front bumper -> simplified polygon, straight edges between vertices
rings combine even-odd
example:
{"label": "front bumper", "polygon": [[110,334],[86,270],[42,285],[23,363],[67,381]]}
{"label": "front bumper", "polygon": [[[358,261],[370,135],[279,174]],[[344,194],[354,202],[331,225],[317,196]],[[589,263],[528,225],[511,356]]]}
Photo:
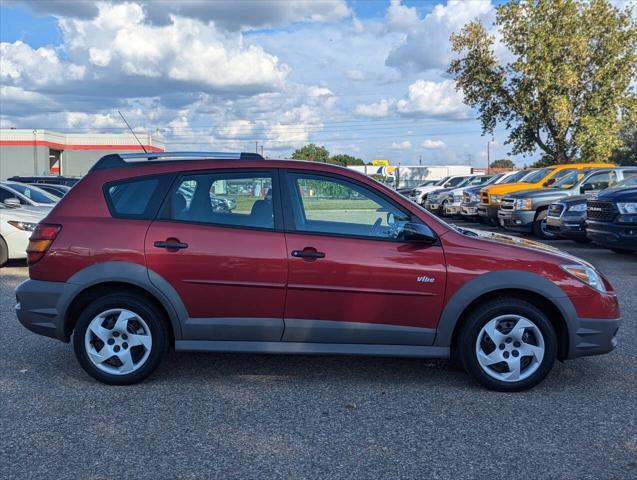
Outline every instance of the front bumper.
{"label": "front bumper", "polygon": [[446,215],[452,216],[461,214],[461,204],[462,203],[459,202],[455,203],[448,203],[444,206],[443,210],[443,214]]}
{"label": "front bumper", "polygon": [[529,210],[505,210],[499,209],[497,215],[499,224],[503,227],[510,230],[522,232],[531,232],[534,220],[535,220],[535,211]]}
{"label": "front bumper", "polygon": [[53,282],[28,279],[16,287],[16,295],[17,303],[15,307],[16,314],[21,324],[30,331],[46,336],[68,342],[70,338],[70,332],[65,332],[65,314],[68,304],[74,293],[79,286],[62,282]]}
{"label": "front bumper", "polygon": [[586,238],[586,233],[585,214],[580,214],[572,215],[564,214],[560,217],[547,216],[546,223],[547,230],[554,232],[560,236],[567,238]]}
{"label": "front bumper", "polygon": [[427,201],[424,206],[428,211],[437,215],[441,214],[442,212],[442,205],[438,203],[434,203]]}
{"label": "front bumper", "polygon": [[480,204],[477,208],[478,214],[481,218],[491,220],[497,223],[498,219],[498,215],[499,205],[488,205]]}
{"label": "front bumper", "polygon": [[596,243],[609,248],[621,248],[631,250],[637,250],[637,224],[631,224],[611,223],[586,220],[586,229],[587,237]]}
{"label": "front bumper", "polygon": [[469,217],[478,217],[479,215],[478,211],[479,203],[475,202],[471,203],[462,203],[460,207],[460,212],[462,216]]}
{"label": "front bumper", "polygon": [[586,356],[598,355],[607,353],[615,349],[617,345],[616,335],[621,324],[621,318],[615,319],[591,319],[577,318],[571,320],[568,325],[569,331],[569,346],[567,358],[571,359]]}

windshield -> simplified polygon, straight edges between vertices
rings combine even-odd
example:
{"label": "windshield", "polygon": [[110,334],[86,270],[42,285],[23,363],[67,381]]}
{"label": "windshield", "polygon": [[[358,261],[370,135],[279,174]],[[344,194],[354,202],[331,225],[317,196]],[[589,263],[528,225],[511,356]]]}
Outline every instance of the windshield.
{"label": "windshield", "polygon": [[[435,183],[434,182],[434,186],[440,186],[444,184],[450,177],[448,176],[441,179]],[[424,184],[423,185],[424,187]]]}
{"label": "windshield", "polygon": [[480,184],[482,185],[490,185],[496,182],[504,176],[504,174],[497,174],[497,175],[481,177],[478,178],[484,178],[484,182]]}
{"label": "windshield", "polygon": [[45,204],[55,204],[58,200],[56,197],[36,187],[31,186],[23,184],[16,183],[12,183],[7,186],[13,190],[32,200],[33,202]]}
{"label": "windshield", "polygon": [[506,184],[511,183],[515,183],[520,181],[525,177],[531,174],[534,171],[525,170],[521,170],[505,179],[502,183]]}
{"label": "windshield", "polygon": [[570,189],[586,175],[591,171],[573,171],[551,186],[555,188],[566,189]]}
{"label": "windshield", "polygon": [[536,183],[540,181],[546,177],[555,167],[546,167],[535,171],[531,174],[524,178],[524,182],[531,183]]}

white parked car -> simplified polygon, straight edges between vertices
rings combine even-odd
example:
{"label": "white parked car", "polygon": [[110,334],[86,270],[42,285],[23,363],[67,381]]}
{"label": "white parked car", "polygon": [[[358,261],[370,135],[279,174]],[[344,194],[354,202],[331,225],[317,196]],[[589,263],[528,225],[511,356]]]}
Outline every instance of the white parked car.
{"label": "white parked car", "polygon": [[18,203],[30,210],[36,210],[48,213],[59,200],[57,197],[35,186],[18,182],[8,181],[0,182],[0,202],[5,204],[9,203],[14,205]]}
{"label": "white parked car", "polygon": [[468,178],[480,175],[482,174],[473,174],[471,175],[458,175],[445,177],[433,185],[423,185],[416,187],[407,193],[406,196],[411,200],[423,206],[427,198],[427,195],[432,192],[448,188],[453,188],[458,186]]}
{"label": "white parked car", "polygon": [[9,259],[25,259],[27,256],[26,251],[31,234],[39,222],[48,214],[48,210],[36,210],[28,208],[23,208],[19,206],[13,207],[0,203],[0,267],[4,265]]}

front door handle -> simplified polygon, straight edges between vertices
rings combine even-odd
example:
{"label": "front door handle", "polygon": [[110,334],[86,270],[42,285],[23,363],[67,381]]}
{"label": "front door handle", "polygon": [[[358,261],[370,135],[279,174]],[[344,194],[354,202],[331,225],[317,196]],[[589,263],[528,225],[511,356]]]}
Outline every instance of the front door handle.
{"label": "front door handle", "polygon": [[302,258],[314,259],[323,258],[325,257],[325,253],[316,251],[316,250],[305,249],[303,250],[296,250],[292,251],[292,255],[293,257]]}
{"label": "front door handle", "polygon": [[158,248],[165,248],[168,250],[175,250],[184,249],[188,247],[187,243],[180,242],[175,239],[168,239],[165,241],[155,241],[154,246]]}

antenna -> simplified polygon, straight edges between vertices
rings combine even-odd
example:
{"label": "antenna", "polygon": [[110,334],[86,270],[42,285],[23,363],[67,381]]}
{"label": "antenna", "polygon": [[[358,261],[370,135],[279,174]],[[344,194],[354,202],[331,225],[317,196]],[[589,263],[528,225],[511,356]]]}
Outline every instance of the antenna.
{"label": "antenna", "polygon": [[118,113],[124,122],[135,138],[145,153],[149,153],[148,152],[133,130],[130,125],[125,118],[121,111],[117,110]]}

